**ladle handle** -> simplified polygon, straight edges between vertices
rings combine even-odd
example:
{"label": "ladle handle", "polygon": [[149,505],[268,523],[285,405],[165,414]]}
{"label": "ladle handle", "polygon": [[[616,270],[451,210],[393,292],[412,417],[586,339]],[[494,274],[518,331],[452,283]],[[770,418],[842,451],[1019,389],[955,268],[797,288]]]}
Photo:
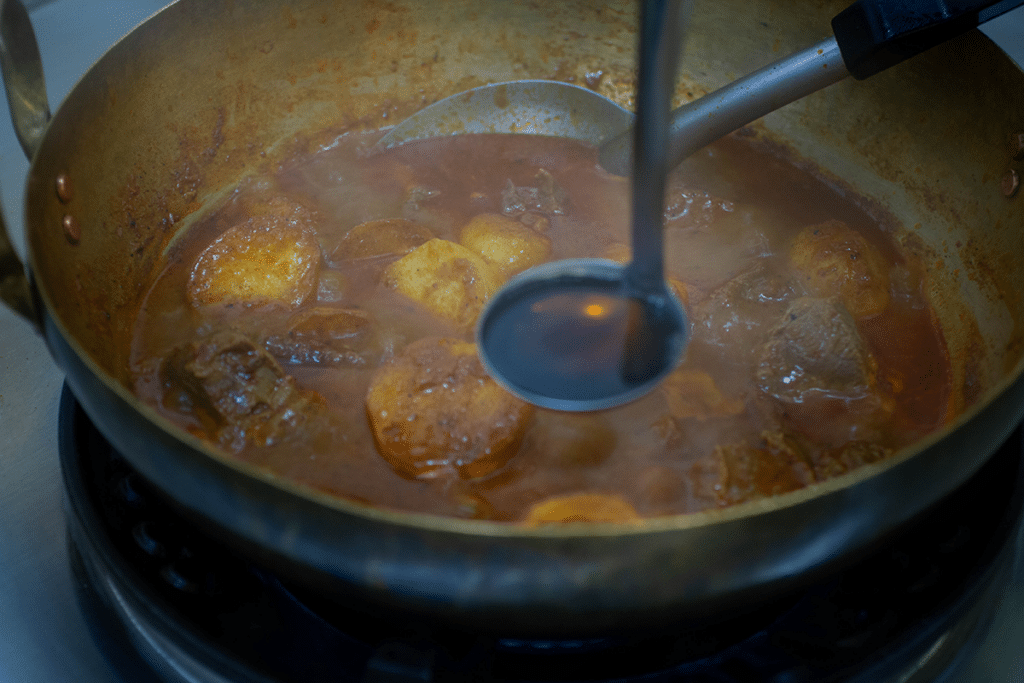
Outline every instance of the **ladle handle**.
{"label": "ladle handle", "polygon": [[[779,108],[841,80],[849,75],[834,37],[779,60],[698,99],[676,108],[670,116],[667,152],[670,168],[700,149],[733,131]],[[599,162],[608,172],[626,177],[630,171],[633,129],[628,129],[602,144],[599,150]]]}
{"label": "ladle handle", "polygon": [[847,68],[854,78],[865,79],[948,40],[1023,4],[1023,0],[859,0],[832,19],[832,28]]}
{"label": "ladle handle", "polygon": [[671,168],[667,154],[669,118],[676,77],[680,37],[685,35],[679,24],[683,2],[679,0],[647,0],[641,4],[640,19],[636,124],[632,130],[635,154],[632,177],[632,260],[625,273],[627,285],[635,295],[651,293],[664,288],[663,241],[663,207],[667,173]]}
{"label": "ladle handle", "polygon": [[[691,154],[729,133],[779,108],[852,75],[856,78],[866,78],[1023,4],[1023,0],[859,0],[834,18],[832,24],[835,36],[771,64],[718,90],[674,110],[671,115],[668,158],[673,167]],[[626,176],[630,170],[632,130],[627,130],[603,143],[599,151],[600,164],[611,173]]]}

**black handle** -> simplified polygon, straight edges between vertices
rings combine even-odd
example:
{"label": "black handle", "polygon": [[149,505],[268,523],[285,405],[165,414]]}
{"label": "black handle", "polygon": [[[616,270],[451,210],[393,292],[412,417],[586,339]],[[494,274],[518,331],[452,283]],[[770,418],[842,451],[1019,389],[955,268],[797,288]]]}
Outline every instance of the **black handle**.
{"label": "black handle", "polygon": [[1023,4],[1023,0],[863,0],[859,0],[832,19],[833,31],[847,69],[857,79],[867,78]]}

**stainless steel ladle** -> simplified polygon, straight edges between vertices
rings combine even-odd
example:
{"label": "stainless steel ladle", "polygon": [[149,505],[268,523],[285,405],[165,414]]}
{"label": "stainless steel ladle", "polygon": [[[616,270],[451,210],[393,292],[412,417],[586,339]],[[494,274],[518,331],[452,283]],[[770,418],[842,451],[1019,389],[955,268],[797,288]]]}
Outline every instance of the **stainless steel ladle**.
{"label": "stainless steel ladle", "polygon": [[666,179],[670,167],[667,153],[667,130],[678,55],[680,3],[676,0],[646,0],[641,7],[639,66],[632,187],[632,261],[626,265],[598,259],[575,259],[552,262],[522,273],[508,283],[482,312],[477,330],[479,356],[492,376],[514,393],[538,405],[554,409],[580,411],[601,409],[628,402],[647,392],[679,363],[687,336],[687,321],[682,305],[668,289],[663,272],[662,216]]}

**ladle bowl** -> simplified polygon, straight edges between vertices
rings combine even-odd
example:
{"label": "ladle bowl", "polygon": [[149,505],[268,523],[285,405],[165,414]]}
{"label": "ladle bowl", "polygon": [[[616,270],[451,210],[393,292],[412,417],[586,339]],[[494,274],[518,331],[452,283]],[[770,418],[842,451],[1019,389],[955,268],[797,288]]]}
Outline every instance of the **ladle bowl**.
{"label": "ladle bowl", "polygon": [[491,300],[480,317],[477,332],[481,360],[490,374],[509,391],[532,403],[546,408],[568,411],[597,411],[630,402],[650,391],[676,366],[688,339],[687,319],[680,301],[667,287],[642,294],[630,287],[629,266],[602,259],[567,259],[540,265],[516,276]]}

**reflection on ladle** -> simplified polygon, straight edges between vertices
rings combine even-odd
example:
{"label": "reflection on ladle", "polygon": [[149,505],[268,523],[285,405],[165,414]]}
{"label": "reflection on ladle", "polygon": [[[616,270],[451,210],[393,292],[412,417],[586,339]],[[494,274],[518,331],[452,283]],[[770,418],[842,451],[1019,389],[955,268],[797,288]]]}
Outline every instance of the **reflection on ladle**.
{"label": "reflection on ladle", "polygon": [[483,312],[478,328],[479,355],[490,373],[509,390],[538,405],[552,409],[582,411],[603,409],[631,401],[652,389],[678,363],[686,342],[686,317],[681,305],[665,284],[663,265],[663,198],[669,166],[667,156],[667,125],[675,77],[681,3],[674,0],[647,0],[641,8],[639,67],[632,187],[633,261],[624,267],[608,260],[586,259],[559,261],[529,270],[510,281]]}
{"label": "reflection on ladle", "polygon": [[479,328],[481,356],[489,371],[515,393],[539,405],[560,410],[596,410],[624,403],[645,394],[675,365],[685,345],[685,321],[680,303],[669,292],[656,292],[645,299],[630,294],[622,279],[626,270],[618,263],[596,259],[582,259],[546,264],[515,280],[493,301]]}

